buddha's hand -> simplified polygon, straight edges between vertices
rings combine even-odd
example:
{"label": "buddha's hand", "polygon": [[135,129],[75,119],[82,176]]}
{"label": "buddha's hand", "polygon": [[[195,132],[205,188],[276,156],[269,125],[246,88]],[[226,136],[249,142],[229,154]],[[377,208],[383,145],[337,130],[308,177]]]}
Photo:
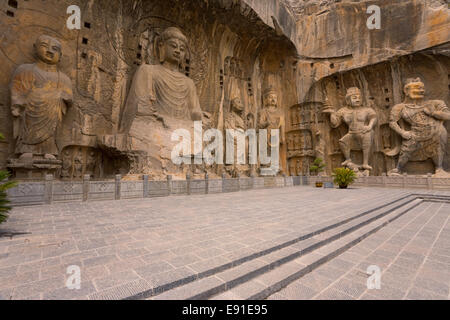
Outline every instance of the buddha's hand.
{"label": "buddha's hand", "polygon": [[16,104],[11,107],[11,112],[14,117],[19,117],[21,115],[22,111],[24,108],[24,106]]}

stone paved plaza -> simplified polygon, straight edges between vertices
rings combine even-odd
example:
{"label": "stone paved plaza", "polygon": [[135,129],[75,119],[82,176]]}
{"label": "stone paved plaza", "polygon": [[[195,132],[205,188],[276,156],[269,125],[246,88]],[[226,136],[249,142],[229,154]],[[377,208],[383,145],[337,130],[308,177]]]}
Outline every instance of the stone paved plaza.
{"label": "stone paved plaza", "polygon": [[[158,297],[163,292],[205,276],[204,287],[224,279],[214,274],[235,265],[239,260],[253,255],[252,264],[263,263],[266,254],[276,246],[295,241],[301,236],[333,225],[413,194],[437,194],[450,197],[450,192],[437,192],[417,190],[365,188],[337,189],[318,189],[308,186],[255,190],[231,193],[129,200],[55,204],[48,206],[20,207],[14,208],[7,223],[0,225],[0,296],[4,299],[113,299]],[[346,251],[281,289],[268,295],[269,299],[286,299],[433,298],[448,299],[450,279],[450,203],[443,201],[430,202],[426,201],[415,207]],[[382,268],[382,290],[366,290],[366,267],[373,264]],[[66,287],[67,267],[73,265],[81,267],[81,290],[70,290]],[[325,249],[319,248],[309,255],[322,256]],[[221,298],[243,298],[229,293]]]}

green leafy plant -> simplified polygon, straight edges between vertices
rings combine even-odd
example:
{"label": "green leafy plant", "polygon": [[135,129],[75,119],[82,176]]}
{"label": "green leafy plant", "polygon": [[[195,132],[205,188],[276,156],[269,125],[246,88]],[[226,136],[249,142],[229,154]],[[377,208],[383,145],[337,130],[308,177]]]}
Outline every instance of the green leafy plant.
{"label": "green leafy plant", "polygon": [[347,186],[353,183],[356,179],[356,173],[352,170],[348,168],[335,168],[333,172],[334,183],[340,186],[338,187],[341,188],[347,188]]}
{"label": "green leafy plant", "polygon": [[322,158],[316,158],[313,163],[311,167],[310,166],[310,171],[315,173],[318,175],[322,172],[323,172],[326,165],[325,164]]}
{"label": "green leafy plant", "polygon": [[[11,209],[11,208],[8,204],[10,203],[8,199],[7,200],[7,195],[6,191],[9,189],[14,187],[17,183],[13,181],[9,181],[8,179],[10,175],[9,172],[5,171],[0,171],[0,223],[4,222],[8,218],[7,214]],[[4,137],[0,132],[0,139],[4,139]]]}

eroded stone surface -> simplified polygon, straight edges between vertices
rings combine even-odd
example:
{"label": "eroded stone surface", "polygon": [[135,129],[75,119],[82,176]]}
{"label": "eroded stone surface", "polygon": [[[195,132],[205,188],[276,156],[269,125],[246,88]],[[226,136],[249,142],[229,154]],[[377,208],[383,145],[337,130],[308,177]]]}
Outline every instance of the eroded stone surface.
{"label": "eroded stone surface", "polygon": [[[84,174],[96,178],[110,178],[119,173],[133,178],[145,173],[155,178],[171,174],[175,177],[208,173],[212,176],[219,175],[225,170],[232,175],[259,172],[258,168],[245,166],[228,169],[215,165],[175,165],[171,160],[171,135],[175,128],[183,128],[193,133],[192,121],[202,119],[204,131],[209,128],[242,127],[240,118],[244,120],[246,128],[261,129],[266,115],[263,90],[271,87],[278,99],[280,126],[280,173],[305,174],[315,157],[324,158],[328,173],[349,159],[369,169],[372,176],[386,173],[397,166],[398,158],[388,153],[402,139],[390,126],[389,116],[393,107],[404,100],[403,86],[406,79],[420,77],[429,90],[425,94],[426,100],[441,100],[448,106],[448,70],[449,10],[446,2],[439,0],[405,1],[371,1],[369,5],[378,5],[381,10],[381,29],[367,28],[367,1],[315,1],[273,0],[209,1],[205,2],[172,0],[164,2],[124,0],[111,3],[105,0],[95,2],[80,0],[78,4],[82,9],[82,23],[80,31],[66,28],[68,1],[53,1],[46,3],[46,10],[41,10],[42,4],[34,1],[1,4],[5,16],[0,25],[4,37],[0,54],[5,62],[0,73],[0,124],[8,140],[0,145],[0,166],[4,167],[20,147],[12,126],[14,105],[9,88],[13,72],[20,65],[34,63],[32,43],[44,33],[60,41],[64,53],[58,66],[60,75],[67,75],[67,83],[73,83],[73,105],[64,116],[55,137],[57,149],[47,154],[55,154],[60,166],[55,174],[61,179],[80,179]],[[370,153],[365,145],[354,150],[342,149],[340,141],[348,134],[345,125],[335,128],[321,112],[326,101],[332,106],[345,106],[346,90],[353,87],[360,88],[363,105],[374,110],[378,120],[372,127]],[[434,162],[430,159],[410,159],[403,170],[409,174],[423,174],[449,169],[449,145],[442,135],[441,149],[446,151],[442,161]],[[243,112],[231,125],[232,101],[237,98],[241,101]],[[443,123],[448,132],[448,121]]]}

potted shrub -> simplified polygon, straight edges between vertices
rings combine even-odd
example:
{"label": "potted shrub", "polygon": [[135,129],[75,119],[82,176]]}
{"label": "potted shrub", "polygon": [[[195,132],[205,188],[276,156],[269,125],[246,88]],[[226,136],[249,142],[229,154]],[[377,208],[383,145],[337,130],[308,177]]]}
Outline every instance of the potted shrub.
{"label": "potted shrub", "polygon": [[[310,171],[314,173],[318,176],[320,177],[321,172],[323,172],[325,167],[325,165],[322,158],[316,158],[313,163],[311,167],[310,166]],[[319,178],[316,182],[316,187],[323,187],[323,181]]]}
{"label": "potted shrub", "polygon": [[[7,213],[11,208],[12,207],[8,206],[9,202],[7,198],[7,195],[6,190],[11,188],[15,186],[16,184],[15,182],[11,181],[8,180],[9,176],[9,172],[5,171],[0,171],[0,224],[5,221],[6,221],[7,217]],[[3,139],[3,135],[1,133],[0,135],[0,139]]]}
{"label": "potted shrub", "polygon": [[356,173],[352,170],[348,168],[335,168],[333,172],[334,183],[340,186],[338,188],[345,189],[356,180]]}

